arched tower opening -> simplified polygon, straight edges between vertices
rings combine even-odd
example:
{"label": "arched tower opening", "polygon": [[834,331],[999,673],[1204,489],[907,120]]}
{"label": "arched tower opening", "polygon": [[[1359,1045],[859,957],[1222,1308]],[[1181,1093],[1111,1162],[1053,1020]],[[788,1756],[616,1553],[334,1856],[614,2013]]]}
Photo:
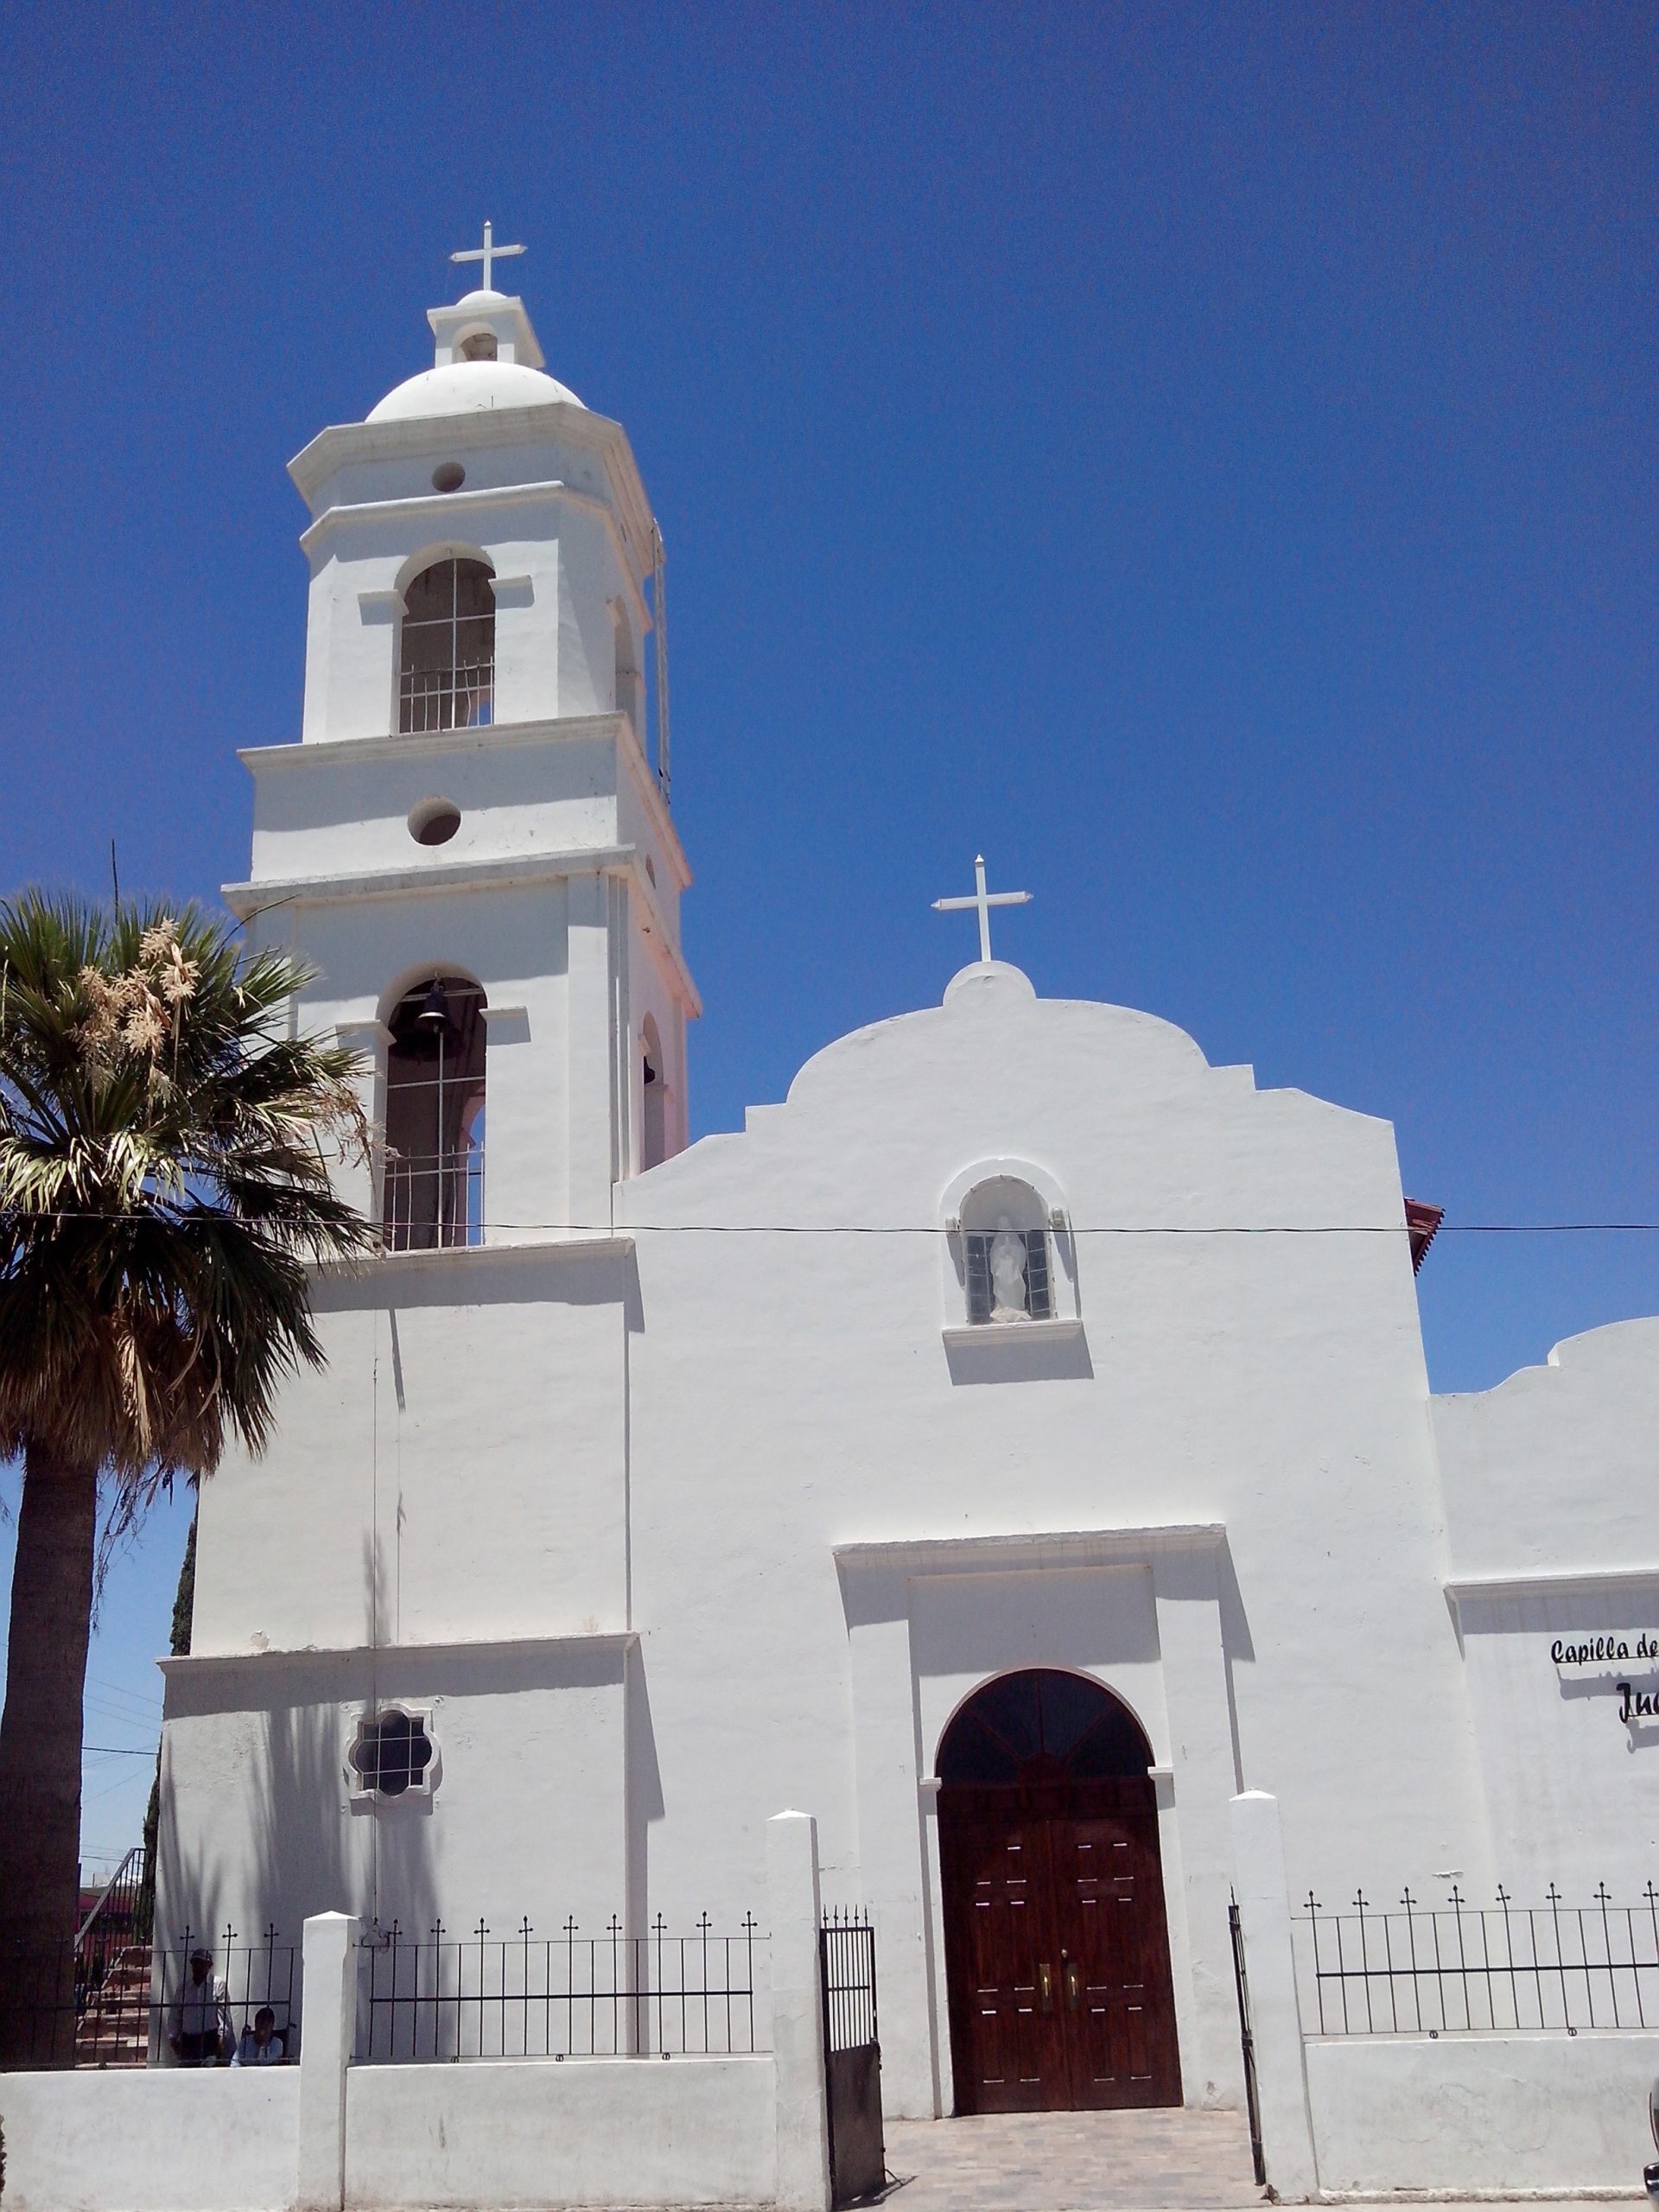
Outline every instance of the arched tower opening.
{"label": "arched tower opening", "polygon": [[385,1241],[392,1250],[423,1250],[481,1243],[483,1229],[484,1120],[486,1101],[485,993],[461,975],[432,975],[404,994],[390,1016],[391,1041],[387,1050],[386,1135],[382,1205]]}
{"label": "arched tower opening", "polygon": [[417,734],[490,725],[493,714],[495,607],[493,572],[484,561],[457,556],[440,559],[419,572],[404,588],[399,657],[399,733]]}

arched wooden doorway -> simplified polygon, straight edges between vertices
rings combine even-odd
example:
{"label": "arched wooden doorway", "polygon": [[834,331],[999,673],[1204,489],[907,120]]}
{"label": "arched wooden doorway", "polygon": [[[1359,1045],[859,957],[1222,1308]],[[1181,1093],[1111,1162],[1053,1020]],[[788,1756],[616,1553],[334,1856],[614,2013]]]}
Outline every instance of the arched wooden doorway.
{"label": "arched wooden doorway", "polygon": [[963,2113],[1173,2105],[1182,2097],[1149,1744],[1128,1707],[1099,1684],[1059,1670],[1033,1669],[999,1678],[982,1688],[955,1715],[939,1746],[939,1840],[956,2110]]}

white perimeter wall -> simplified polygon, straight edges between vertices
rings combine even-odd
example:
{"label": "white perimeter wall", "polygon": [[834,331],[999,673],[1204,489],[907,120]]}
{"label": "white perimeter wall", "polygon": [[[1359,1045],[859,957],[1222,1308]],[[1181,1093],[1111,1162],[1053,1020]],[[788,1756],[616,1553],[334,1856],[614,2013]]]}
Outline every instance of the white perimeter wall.
{"label": "white perimeter wall", "polygon": [[1647,2108],[1649,2088],[1659,2069],[1659,2035],[1584,2032],[1578,2036],[1314,2039],[1306,2045],[1306,2069],[1320,2188],[1329,2193],[1392,2190],[1573,2192],[1612,2188],[1639,2194],[1643,2163],[1653,2156]]}
{"label": "white perimeter wall", "polygon": [[300,2080],[299,2068],[261,2069],[149,2069],[0,2075],[0,2125],[5,2141],[5,2212],[286,2212],[296,2194]]}
{"label": "white perimeter wall", "polygon": [[775,2069],[770,2055],[752,2056],[353,2068],[347,2076],[346,2202],[382,2212],[410,2208],[766,2203],[773,2198]]}

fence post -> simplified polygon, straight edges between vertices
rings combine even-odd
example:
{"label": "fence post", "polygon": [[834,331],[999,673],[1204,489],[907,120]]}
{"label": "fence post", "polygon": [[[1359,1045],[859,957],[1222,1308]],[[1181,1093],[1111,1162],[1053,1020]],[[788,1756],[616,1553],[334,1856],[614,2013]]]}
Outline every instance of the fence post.
{"label": "fence post", "polygon": [[1249,1985],[1262,2133],[1268,2182],[1281,2201],[1312,2199],[1319,2188],[1307,2096],[1301,2018],[1296,1984],[1289,1903],[1278,1800],[1268,1792],[1248,1791],[1230,1799],[1236,1885]]}
{"label": "fence post", "polygon": [[816,1821],[805,1814],[785,1810],[767,1821],[767,1881],[771,1929],[770,1955],[773,2053],[776,2073],[776,2202],[780,2212],[826,2212],[830,2201],[826,2070],[823,2044],[820,1955],[821,1912]]}
{"label": "fence post", "polygon": [[303,1923],[297,2196],[298,2212],[341,2212],[344,2194],[346,2071],[352,2055],[355,2029],[358,1919],[344,1914],[328,1913],[308,1918]]}

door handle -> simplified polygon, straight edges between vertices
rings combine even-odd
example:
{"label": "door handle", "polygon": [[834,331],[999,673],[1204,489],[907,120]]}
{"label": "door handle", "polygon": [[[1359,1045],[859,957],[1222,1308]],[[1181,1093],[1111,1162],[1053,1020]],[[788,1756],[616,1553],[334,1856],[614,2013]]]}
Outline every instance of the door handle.
{"label": "door handle", "polygon": [[1077,1962],[1067,1959],[1063,1953],[1063,1960],[1065,1979],[1067,2002],[1070,2009],[1075,2012],[1079,2010],[1081,2002],[1080,1975]]}
{"label": "door handle", "polygon": [[1038,1967],[1038,1980],[1040,2012],[1045,2014],[1051,2014],[1053,2010],[1053,1990],[1052,1969],[1047,1961],[1041,1961]]}

